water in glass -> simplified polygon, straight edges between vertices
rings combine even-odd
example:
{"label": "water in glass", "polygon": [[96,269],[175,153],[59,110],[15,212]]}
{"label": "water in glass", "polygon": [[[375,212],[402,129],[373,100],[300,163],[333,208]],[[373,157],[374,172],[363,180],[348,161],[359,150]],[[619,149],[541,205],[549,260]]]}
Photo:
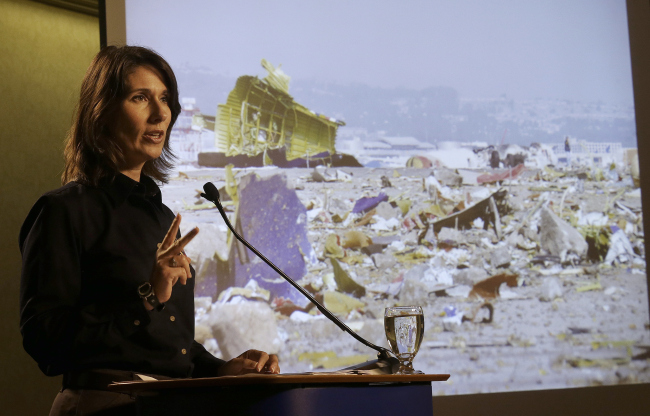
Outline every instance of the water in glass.
{"label": "water in glass", "polygon": [[400,368],[397,374],[412,374],[421,372],[413,370],[412,362],[419,349],[423,337],[424,329],[424,318],[422,308],[418,306],[406,306],[404,307],[396,307],[386,308],[384,320],[386,335],[391,349],[400,362]]}

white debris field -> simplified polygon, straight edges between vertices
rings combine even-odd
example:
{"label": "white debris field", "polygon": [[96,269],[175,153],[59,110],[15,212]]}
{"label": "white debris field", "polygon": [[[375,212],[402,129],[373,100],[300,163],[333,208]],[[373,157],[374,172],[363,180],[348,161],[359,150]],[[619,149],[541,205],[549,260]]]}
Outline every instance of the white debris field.
{"label": "white debris field", "polygon": [[[246,275],[247,269],[267,267],[236,245],[214,205],[198,196],[204,183],[210,181],[219,188],[231,221],[243,223],[244,238],[274,249],[264,254],[275,263],[303,271],[292,276],[352,329],[371,342],[388,348],[383,327],[384,308],[396,305],[421,305],[425,313],[425,334],[413,367],[428,373],[451,373],[448,382],[433,383],[433,395],[540,389],[650,382],[648,359],[650,352],[648,297],[640,191],[625,172],[601,172],[521,168],[505,169],[326,168],[296,169],[184,169],[162,190],[166,205],[183,215],[182,230],[199,225],[200,233],[187,249],[197,271],[196,308],[196,338],[216,355],[228,359],[251,347],[279,354],[282,372],[331,371],[375,358],[376,354],[339,329],[300,297],[288,294],[279,276],[262,272]],[[273,205],[275,198],[246,198],[245,187],[253,181],[273,187],[271,193],[295,198]],[[237,218],[245,209],[241,204],[255,204],[271,220],[255,223],[253,218]],[[275,232],[275,228],[292,227],[289,239]]]}

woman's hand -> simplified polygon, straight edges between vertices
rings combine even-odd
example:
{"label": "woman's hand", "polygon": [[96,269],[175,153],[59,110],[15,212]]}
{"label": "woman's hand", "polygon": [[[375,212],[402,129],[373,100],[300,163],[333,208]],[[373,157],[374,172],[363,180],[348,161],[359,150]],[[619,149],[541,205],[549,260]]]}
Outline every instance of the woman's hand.
{"label": "woman's hand", "polygon": [[256,350],[248,350],[239,356],[232,359],[219,368],[218,372],[218,376],[235,375],[239,375],[251,373],[256,373],[279,374],[280,370],[279,363],[277,355],[273,354],[270,355],[265,352]]}
{"label": "woman's hand", "polygon": [[[178,282],[185,285],[188,278],[192,278],[190,267],[191,259],[185,255],[183,251],[185,246],[197,235],[199,231],[198,227],[193,229],[177,241],[175,238],[178,233],[181,217],[179,213],[172,223],[162,243],[159,244],[156,256],[156,260],[150,280],[155,294],[158,299],[161,303],[168,301],[171,296],[173,286]],[[154,308],[145,301],[145,306],[150,310]]]}

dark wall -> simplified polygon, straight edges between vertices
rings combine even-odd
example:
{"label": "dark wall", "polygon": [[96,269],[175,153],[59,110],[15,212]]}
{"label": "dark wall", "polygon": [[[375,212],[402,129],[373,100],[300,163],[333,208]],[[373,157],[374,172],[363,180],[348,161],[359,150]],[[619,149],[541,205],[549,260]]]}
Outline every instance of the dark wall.
{"label": "dark wall", "polygon": [[31,358],[23,350],[18,326],[19,314],[18,299],[21,261],[18,246],[18,230],[30,207],[43,192],[60,186],[63,141],[70,124],[81,80],[90,61],[99,49],[99,24],[97,18],[26,0],[0,0],[0,231],[0,331],[0,413],[7,415],[46,415],[60,385],[60,379],[44,377]]}

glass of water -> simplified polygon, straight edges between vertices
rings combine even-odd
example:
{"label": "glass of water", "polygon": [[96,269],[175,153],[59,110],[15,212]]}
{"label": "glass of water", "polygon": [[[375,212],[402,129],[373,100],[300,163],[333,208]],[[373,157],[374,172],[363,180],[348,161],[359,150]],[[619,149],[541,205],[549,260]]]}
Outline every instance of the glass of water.
{"label": "glass of water", "polygon": [[412,362],[419,349],[423,337],[424,329],[424,317],[422,308],[419,306],[398,306],[396,307],[390,307],[385,309],[384,323],[386,334],[391,350],[400,362],[400,368],[396,374],[422,374],[422,372],[413,369]]}

